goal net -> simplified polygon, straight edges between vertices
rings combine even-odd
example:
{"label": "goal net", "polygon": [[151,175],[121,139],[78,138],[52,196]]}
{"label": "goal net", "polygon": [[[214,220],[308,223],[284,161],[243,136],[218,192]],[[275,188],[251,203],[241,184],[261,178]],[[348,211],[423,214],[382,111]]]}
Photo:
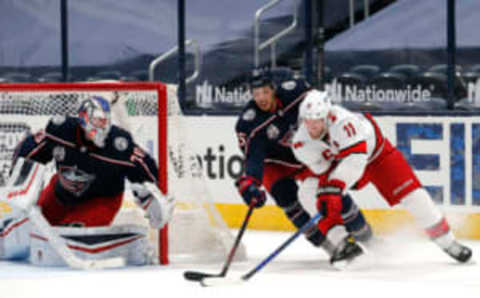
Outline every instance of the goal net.
{"label": "goal net", "polygon": [[[130,131],[136,143],[142,147],[156,159],[159,165],[159,187],[176,198],[177,202],[173,217],[167,228],[160,231],[150,230],[150,240],[160,263],[177,262],[208,262],[221,261],[226,258],[234,240],[224,221],[214,205],[205,180],[202,168],[195,154],[195,144],[189,143],[189,136],[196,131],[184,124],[182,112],[178,104],[175,86],[170,86],[160,83],[132,83],[110,82],[106,83],[29,84],[0,84],[0,186],[4,185],[8,177],[14,149],[26,132],[34,132],[44,128],[51,117],[61,115],[75,115],[81,101],[93,95],[102,96],[111,102],[113,123]],[[142,210],[133,203],[133,198],[127,181],[127,188],[121,210],[114,220],[114,224],[132,223],[148,226]],[[241,246],[236,260],[245,258],[245,248]]]}

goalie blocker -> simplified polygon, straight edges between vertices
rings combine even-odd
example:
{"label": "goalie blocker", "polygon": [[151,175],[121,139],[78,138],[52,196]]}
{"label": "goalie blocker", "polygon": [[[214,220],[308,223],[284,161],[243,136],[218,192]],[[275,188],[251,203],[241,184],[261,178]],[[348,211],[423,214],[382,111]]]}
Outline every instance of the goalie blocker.
{"label": "goalie blocker", "polygon": [[[0,199],[10,206],[10,211],[0,218],[0,259],[29,259],[32,264],[43,266],[62,266],[67,265],[81,269],[116,267],[124,264],[135,265],[143,265],[153,263],[153,250],[147,239],[147,228],[134,225],[126,225],[102,227],[53,227],[47,224],[45,219],[36,206],[47,172],[44,165],[18,157],[12,173]],[[143,194],[137,201],[146,211],[146,215],[150,220],[151,224],[156,227],[162,226],[170,217],[173,207],[173,199],[166,200],[152,183],[144,185],[139,183],[135,187],[137,192]]]}

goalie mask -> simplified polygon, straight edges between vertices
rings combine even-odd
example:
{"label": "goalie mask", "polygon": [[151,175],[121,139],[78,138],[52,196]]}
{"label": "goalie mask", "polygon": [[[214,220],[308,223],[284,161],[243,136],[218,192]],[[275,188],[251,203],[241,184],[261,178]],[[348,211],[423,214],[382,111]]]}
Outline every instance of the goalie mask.
{"label": "goalie mask", "polygon": [[102,97],[98,96],[94,96],[87,99],[82,102],[78,111],[78,115],[80,119],[80,123],[85,132],[87,138],[93,142],[96,146],[103,147],[105,146],[105,141],[111,128],[111,115],[110,105],[108,101]]}

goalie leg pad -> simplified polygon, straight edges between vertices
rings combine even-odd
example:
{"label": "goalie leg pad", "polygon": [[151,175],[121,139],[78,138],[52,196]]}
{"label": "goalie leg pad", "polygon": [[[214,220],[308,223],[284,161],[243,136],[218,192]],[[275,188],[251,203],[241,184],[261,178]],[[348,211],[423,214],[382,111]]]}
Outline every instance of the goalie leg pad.
{"label": "goalie leg pad", "polygon": [[29,254],[30,246],[30,236],[29,236],[32,226],[27,217],[20,217],[18,218],[12,218],[4,220],[0,224],[0,259],[24,259],[28,258]]}
{"label": "goalie leg pad", "polygon": [[30,160],[19,157],[13,167],[9,178],[5,186],[2,190],[1,202],[5,207],[0,217],[0,259],[24,259],[28,257],[30,245],[30,240],[29,236],[32,226],[28,219],[27,215],[28,211],[37,201],[43,185],[43,178],[46,172],[46,167],[43,165]]}
{"label": "goalie leg pad", "polygon": [[[133,225],[124,225],[122,226],[100,227],[81,228],[63,227],[55,227],[54,230],[66,240],[69,249],[78,257],[84,260],[98,260],[119,257],[126,259],[127,265],[145,265],[153,263],[153,250],[147,239],[147,228]],[[48,239],[35,230],[31,233],[31,241],[30,262],[35,265],[40,266],[67,266],[63,259],[59,256],[55,250],[49,243]]]}
{"label": "goalie leg pad", "polygon": [[[21,212],[26,212],[30,207],[36,203],[42,190],[44,178],[46,174],[46,167],[39,163],[19,157],[17,160],[13,168],[10,176],[5,187],[6,192],[2,200],[6,201],[10,205],[14,212],[20,211]],[[17,217],[17,214],[13,215]]]}

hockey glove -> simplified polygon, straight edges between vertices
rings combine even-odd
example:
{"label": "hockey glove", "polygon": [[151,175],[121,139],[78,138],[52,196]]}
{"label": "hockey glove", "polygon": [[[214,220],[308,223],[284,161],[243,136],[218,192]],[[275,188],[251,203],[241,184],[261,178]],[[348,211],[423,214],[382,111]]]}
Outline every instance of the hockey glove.
{"label": "hockey glove", "polygon": [[145,210],[145,216],[149,221],[151,227],[155,229],[159,229],[169,222],[172,217],[175,205],[175,200],[172,196],[163,194],[156,185],[150,182],[144,182],[143,184],[133,183],[131,185],[135,199],[136,204]]}
{"label": "hockey glove", "polygon": [[324,217],[318,222],[318,227],[321,232],[326,235],[332,226],[339,224],[343,225],[343,221],[341,213],[342,209],[342,192],[345,186],[343,182],[336,180],[331,180],[325,182],[321,181],[317,190],[317,210],[323,213]]}
{"label": "hockey glove", "polygon": [[256,208],[262,207],[265,204],[266,196],[265,192],[259,189],[260,184],[258,182],[255,178],[248,176],[243,176],[236,181],[236,186],[243,199],[248,206],[252,202]]}

